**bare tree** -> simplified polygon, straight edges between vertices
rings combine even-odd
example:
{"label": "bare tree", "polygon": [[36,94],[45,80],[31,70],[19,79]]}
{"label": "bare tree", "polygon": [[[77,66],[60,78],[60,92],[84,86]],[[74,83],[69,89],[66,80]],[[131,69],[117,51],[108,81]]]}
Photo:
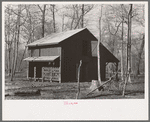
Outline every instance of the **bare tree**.
{"label": "bare tree", "polygon": [[44,37],[45,27],[44,28],[45,24],[45,15],[46,9],[46,5],[45,3],[42,10],[42,8],[39,4],[38,6],[39,8],[42,13],[42,37]]}
{"label": "bare tree", "polygon": [[[65,13],[65,17],[68,18],[69,21],[67,23],[69,29],[70,27],[70,30],[84,27],[85,26],[84,23],[84,16],[88,13],[93,9],[94,5],[84,4],[80,5],[82,4],[75,4],[71,5],[65,6],[66,11]],[[69,13],[67,12],[70,11]]]}
{"label": "bare tree", "polygon": [[102,27],[102,11],[103,5],[101,5],[101,8],[99,20],[99,37],[97,47],[97,57],[98,61],[97,59],[98,67],[98,81],[100,86],[101,84],[101,72],[100,70],[101,66],[101,60],[100,56],[101,58],[100,51],[100,47],[102,38],[100,37],[102,37],[101,33]]}
{"label": "bare tree", "polygon": [[79,14],[80,8],[79,10],[77,5],[76,13],[77,17],[76,18],[76,24],[74,28],[75,30],[77,27],[80,28],[79,23],[80,25],[80,20],[81,22],[81,27],[84,27],[84,16],[88,13],[93,9],[94,5],[88,5],[82,4],[81,7],[82,5],[81,10],[82,11],[80,15]]}
{"label": "bare tree", "polygon": [[76,97],[76,99],[78,99],[80,91],[80,71],[82,63],[82,60],[80,60],[80,63],[78,69],[78,78],[77,87],[78,91]]}
{"label": "bare tree", "polygon": [[125,92],[127,81],[131,80],[130,76],[131,78],[130,74],[131,76],[131,29],[132,23],[131,25],[132,11],[132,4],[130,4],[130,9],[128,15],[128,36],[127,51],[127,69],[126,78],[124,86],[122,95],[125,96]]}
{"label": "bare tree", "polygon": [[83,29],[84,25],[84,4],[82,4],[82,17],[81,26]]}
{"label": "bare tree", "polygon": [[121,77],[123,82],[124,80],[124,68],[123,65],[124,67],[123,62],[123,41],[124,37],[123,39],[124,31],[124,22],[123,9],[123,4],[121,5],[122,9],[122,36],[121,49]]}
{"label": "bare tree", "polygon": [[144,46],[145,39],[145,35],[143,33],[143,38],[141,43],[140,48],[138,52],[138,57],[137,64],[137,68],[135,74],[136,79],[140,73],[140,63],[143,50]]}
{"label": "bare tree", "polygon": [[[10,37],[11,35],[11,31],[10,33],[11,29],[10,25],[11,21],[11,13],[10,9],[7,10],[8,16],[7,24],[5,21],[5,41],[7,45],[8,53],[8,61],[7,59],[8,63],[8,70],[7,68],[8,72],[9,77],[11,73],[11,53],[12,41]],[[8,7],[9,9],[9,6]],[[13,35],[14,37],[14,34]],[[7,55],[7,52],[6,53]]]}
{"label": "bare tree", "polygon": [[[110,14],[111,15],[107,14],[106,15],[107,11],[105,13],[106,19],[108,31],[113,38],[111,42],[111,51],[114,55],[116,50],[117,50],[117,55],[118,57],[118,49],[117,49],[118,47],[118,42],[116,46],[117,37],[119,34],[118,32],[122,31],[120,29],[119,31],[121,24],[122,22],[123,24],[122,15],[119,15],[121,14],[116,11],[121,8],[119,8],[120,6],[120,5],[116,7],[111,5],[110,4],[111,9],[109,10],[113,11],[113,16]],[[113,71],[114,74],[115,65],[112,65],[112,63],[109,69]],[[123,30],[123,25],[122,28]]]}
{"label": "bare tree", "polygon": [[20,23],[21,9],[21,5],[18,5],[18,12],[16,26],[16,31],[14,43],[14,54],[12,67],[11,80],[12,81],[15,74],[16,67],[17,63],[18,53],[18,47],[20,32],[20,25],[21,27]]}
{"label": "bare tree", "polygon": [[[11,11],[13,13],[10,13],[14,16],[13,18],[17,19],[15,20],[14,21],[14,28],[11,30],[13,30],[12,33],[12,38],[13,36],[12,40],[13,44],[12,42],[11,46],[13,50],[12,53],[13,51],[12,59],[11,74],[11,81],[12,81],[15,74],[16,69],[17,65],[18,53],[19,44],[20,36],[20,27],[24,24],[26,20],[21,14],[21,12],[25,9],[19,4],[17,8],[17,12],[14,10],[8,7],[6,7],[6,9]],[[21,17],[23,20],[22,24],[21,22]],[[17,16],[17,18],[14,17]]]}
{"label": "bare tree", "polygon": [[52,7],[51,10],[53,18],[53,32],[55,33],[56,32],[56,28],[55,15],[55,5],[53,4],[50,6]]}
{"label": "bare tree", "polygon": [[[32,21],[32,16],[30,10],[30,6],[27,7],[27,5],[25,5],[26,13],[27,13],[27,17],[28,19],[26,20],[30,20],[28,22],[30,23],[27,23],[27,28],[24,24],[24,29],[25,27],[28,31],[29,32],[25,34],[28,35],[26,39],[27,39],[26,45],[27,44],[31,42],[32,42],[32,38],[34,30],[34,27]],[[21,65],[25,55],[27,48],[27,46],[25,46],[25,48],[23,52],[22,57],[19,64],[18,69],[19,70],[21,70]],[[28,29],[28,27],[29,27],[29,28]],[[34,38],[34,37],[33,36],[33,38]]]}
{"label": "bare tree", "polygon": [[[138,54],[137,62],[136,66],[137,66],[135,73],[135,78],[138,78],[138,76],[140,73],[140,66],[141,58],[144,47],[145,38],[145,34],[143,34],[145,33],[139,34],[143,36],[141,40],[142,41],[140,45],[140,48],[137,50],[139,50],[137,56]],[[142,12],[143,10],[142,14],[143,13],[140,17],[136,16],[135,21],[143,27],[145,27],[145,23],[144,25],[145,21],[145,16],[144,12],[145,10],[143,5],[142,8]]]}

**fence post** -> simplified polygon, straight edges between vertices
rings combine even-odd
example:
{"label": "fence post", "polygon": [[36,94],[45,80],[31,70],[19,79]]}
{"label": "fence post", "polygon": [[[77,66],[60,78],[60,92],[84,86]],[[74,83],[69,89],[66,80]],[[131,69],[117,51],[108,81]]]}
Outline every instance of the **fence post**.
{"label": "fence post", "polygon": [[44,67],[42,67],[42,82],[44,82]]}

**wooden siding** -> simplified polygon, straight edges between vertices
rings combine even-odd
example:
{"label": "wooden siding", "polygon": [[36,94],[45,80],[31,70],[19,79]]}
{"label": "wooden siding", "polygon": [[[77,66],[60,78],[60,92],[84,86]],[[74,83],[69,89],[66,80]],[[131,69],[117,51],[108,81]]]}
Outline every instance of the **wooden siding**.
{"label": "wooden siding", "polygon": [[[81,43],[76,43],[79,41],[75,39],[71,39],[73,40],[69,40],[68,44],[66,40],[65,44],[64,42],[62,46],[63,46],[62,49],[62,59],[61,64],[62,68],[61,73],[62,71],[61,75],[62,73],[62,79],[61,77],[62,82],[68,82],[68,81],[72,82],[74,81],[75,83],[76,79],[76,74],[77,66],[75,65],[79,64],[80,54],[77,52],[81,52]],[[74,45],[72,46],[69,45]]]}
{"label": "wooden siding", "polygon": [[[97,57],[92,57],[91,63],[90,61],[89,64],[89,71],[88,69],[89,73],[89,79],[92,80],[98,80],[98,68],[97,61]],[[103,81],[107,80],[105,79],[106,77],[105,78],[106,68],[105,61],[103,61],[103,58],[100,63],[101,63],[101,70],[100,68],[101,74],[101,80]]]}
{"label": "wooden siding", "polygon": [[[93,79],[97,80],[98,79],[98,75],[97,70],[98,69],[97,62],[97,57],[92,57],[92,40],[88,39],[88,35],[86,39],[87,43],[88,41],[87,47],[88,45],[88,54],[85,56],[83,52],[84,51],[84,47],[85,39],[82,39],[83,36],[79,35],[81,36],[76,36],[76,38],[72,38],[67,41],[67,39],[62,45],[62,63],[61,61],[62,69],[62,83],[63,81],[68,82],[68,81],[72,82],[76,82],[77,76],[77,70],[80,60],[84,61],[82,63],[80,77],[80,81],[90,81]],[[105,78],[105,73],[106,69],[105,67],[107,56],[105,52],[103,51],[100,52],[102,52],[101,56],[104,58],[101,58],[101,78],[104,82]],[[72,45],[74,46],[69,46]],[[100,49],[102,50],[102,48]]]}
{"label": "wooden siding", "polygon": [[[61,64],[62,68],[61,72],[62,76],[62,82],[68,82],[68,81],[72,82],[76,82],[77,80],[77,69],[79,65],[81,59],[83,61],[82,64],[81,68],[80,81],[86,81],[90,79],[88,79],[89,73],[89,66],[88,68],[89,62],[90,62],[92,57],[91,48],[91,40],[93,37],[88,33],[81,33],[79,34],[75,34],[77,35],[71,38],[70,38],[62,43],[62,59]],[[83,52],[84,48],[84,42],[87,41],[87,44],[88,50],[86,51],[89,53],[85,56]],[[84,38],[85,36],[86,38],[86,39]]]}

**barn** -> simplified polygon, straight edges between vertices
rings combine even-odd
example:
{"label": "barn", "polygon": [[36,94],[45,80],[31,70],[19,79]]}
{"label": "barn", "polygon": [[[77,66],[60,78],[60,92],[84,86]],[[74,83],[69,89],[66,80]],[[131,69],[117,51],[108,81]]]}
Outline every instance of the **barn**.
{"label": "barn", "polygon": [[[82,60],[82,63],[80,77],[80,81],[90,81],[93,79],[98,79],[97,70],[97,43],[98,41],[96,37],[86,28],[82,28],[82,29],[71,30],[69,31],[57,33],[52,34],[27,45],[28,49],[28,57],[24,59],[28,63],[28,67],[27,78],[39,79],[53,81],[58,81],[59,83],[66,82],[73,82],[77,81],[78,65],[79,67],[80,60]],[[116,71],[117,69],[119,60],[102,44],[100,44],[101,66],[101,79],[104,81],[106,78],[106,67],[107,63],[111,62],[115,64],[116,64]]]}

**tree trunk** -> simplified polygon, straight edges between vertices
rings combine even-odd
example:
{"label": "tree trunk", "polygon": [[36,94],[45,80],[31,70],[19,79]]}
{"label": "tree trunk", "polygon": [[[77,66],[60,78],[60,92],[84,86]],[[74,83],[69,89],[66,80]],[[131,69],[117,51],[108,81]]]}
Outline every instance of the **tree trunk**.
{"label": "tree trunk", "polygon": [[123,24],[124,20],[123,13],[123,3],[122,5],[122,36],[121,49],[121,78],[123,82],[124,80],[124,73],[123,60],[123,35],[124,31],[123,33],[124,29],[123,31],[124,27]]}
{"label": "tree trunk", "polygon": [[[31,15],[29,11],[29,17],[30,15],[29,22],[30,22],[29,25],[30,26],[29,33],[29,37],[27,43],[27,45],[30,41],[31,40],[32,40],[32,35],[34,28],[32,31],[32,24]],[[25,54],[26,52],[27,47],[25,47],[21,60],[19,65],[18,70],[19,71],[22,69],[20,68]],[[31,42],[32,42],[33,41],[31,41]]]}
{"label": "tree trunk", "polygon": [[44,4],[44,8],[43,9],[39,6],[41,5],[38,5],[39,8],[42,13],[42,22],[41,20],[42,24],[42,37],[44,37],[45,29],[44,24],[45,26],[45,14],[46,8],[46,4]]}
{"label": "tree trunk", "polygon": [[53,17],[53,24],[54,34],[56,32],[55,21],[55,5],[52,5],[52,9]]}
{"label": "tree trunk", "polygon": [[130,10],[128,18],[128,56],[127,54],[128,58],[127,60],[128,62],[128,69],[129,77],[128,82],[131,82],[131,75],[130,77],[131,73],[131,27],[132,21],[131,23],[132,13],[132,3],[130,9]]}
{"label": "tree trunk", "polygon": [[131,80],[130,73],[131,75],[131,25],[132,11],[132,3],[130,6],[130,10],[128,16],[128,35],[127,50],[127,67],[126,78],[124,86],[122,95],[125,96],[125,91],[127,82],[132,82],[128,80]]}
{"label": "tree trunk", "polygon": [[80,91],[80,71],[82,63],[82,60],[80,60],[80,64],[78,68],[78,85],[77,83],[78,91],[76,97],[76,99],[78,99]]}
{"label": "tree trunk", "polygon": [[18,13],[16,27],[16,31],[17,31],[15,35],[14,46],[13,59],[12,67],[11,74],[11,81],[13,81],[13,76],[14,78],[17,63],[18,53],[18,45],[19,41],[20,29],[20,20],[21,8],[19,4],[18,6]]}
{"label": "tree trunk", "polygon": [[8,15],[9,13],[8,20],[8,35],[7,33],[8,37],[7,41],[8,47],[8,74],[10,77],[11,71],[11,65],[10,60],[11,62],[11,56],[10,58],[11,54],[10,55],[11,51],[11,44],[12,44],[10,40],[10,21],[11,23],[10,19],[10,15],[11,13],[10,12],[12,11],[8,10]]}
{"label": "tree trunk", "polygon": [[11,71],[11,56],[10,58],[11,54],[10,56],[11,50],[9,47],[8,52],[8,74],[10,77]]}
{"label": "tree trunk", "polygon": [[101,63],[100,65],[101,61],[100,56],[101,58],[100,52],[101,38],[101,28],[102,14],[102,5],[101,7],[101,14],[99,18],[99,38],[97,46],[97,52],[98,66],[98,81],[100,86],[101,84],[101,73],[100,68],[101,70]]}
{"label": "tree trunk", "polygon": [[143,35],[143,37],[139,51],[138,55],[137,64],[137,68],[135,73],[135,77],[137,77],[140,73],[140,66],[141,56],[143,51],[145,39],[145,35]]}
{"label": "tree trunk", "polygon": [[[14,32],[15,34],[14,43],[13,47],[14,46],[13,54],[13,58],[11,72],[11,76],[10,80],[13,81],[14,73],[14,68],[16,53],[15,55],[16,43],[16,32]],[[16,31],[17,29],[17,23],[16,25]]]}
{"label": "tree trunk", "polygon": [[14,70],[14,74],[15,76],[15,72],[17,68],[17,64],[18,54],[18,50],[19,46],[18,48],[19,41],[20,31],[20,26],[19,24],[17,37],[16,50],[16,54],[15,63]]}
{"label": "tree trunk", "polygon": [[[12,66],[13,64],[11,58],[11,51],[14,51],[11,49],[13,45],[12,44],[13,41],[16,35],[14,31],[13,34],[13,35],[10,42],[10,39],[9,42],[8,47],[9,45],[8,54],[8,59],[9,65],[8,63],[8,68],[9,72],[8,70],[9,76],[11,76],[12,70]],[[12,55],[12,60],[14,58]],[[14,41],[14,43],[15,43],[15,42]],[[13,53],[12,52],[12,54],[13,54]]]}
{"label": "tree trunk", "polygon": [[62,33],[64,30],[64,23],[65,15],[63,13],[62,20]]}
{"label": "tree trunk", "polygon": [[44,24],[45,26],[45,17],[46,5],[44,5],[44,8],[42,12],[42,37],[44,37],[45,29]]}
{"label": "tree trunk", "polygon": [[21,5],[18,5],[18,11],[17,24],[17,33],[16,46],[16,53],[15,57],[14,66],[13,74],[15,75],[15,73],[17,66],[18,52],[18,50],[19,46],[18,48],[20,34],[20,25],[21,27],[20,23],[20,19],[21,9]]}
{"label": "tree trunk", "polygon": [[84,25],[84,4],[82,4],[82,17],[81,26],[83,29]]}

